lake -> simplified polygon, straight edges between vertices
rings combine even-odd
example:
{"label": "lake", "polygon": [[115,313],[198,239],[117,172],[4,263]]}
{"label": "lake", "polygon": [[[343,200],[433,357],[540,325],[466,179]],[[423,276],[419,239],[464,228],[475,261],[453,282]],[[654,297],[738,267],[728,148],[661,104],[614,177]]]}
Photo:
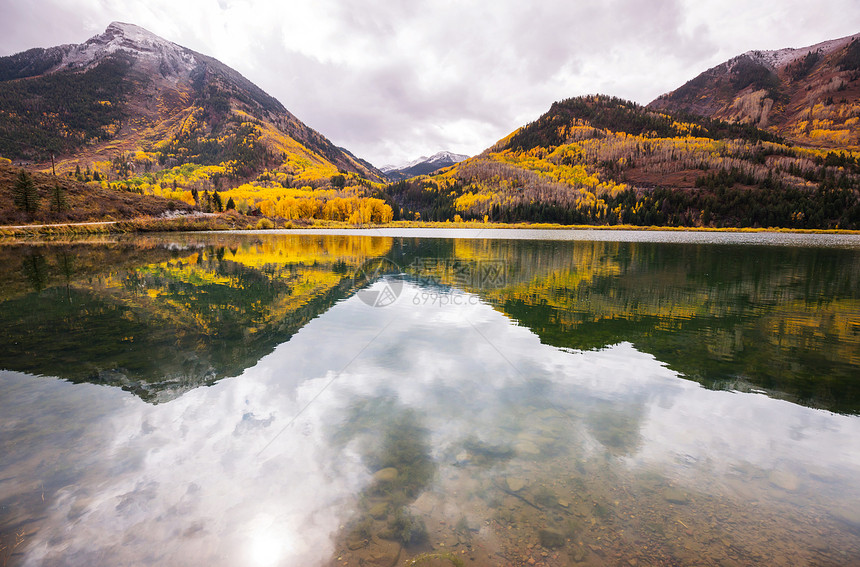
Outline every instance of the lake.
{"label": "lake", "polygon": [[0,566],[103,565],[319,566],[468,565],[858,565],[860,552],[860,236],[763,233],[481,230],[411,230],[407,229],[144,235],[83,240],[0,242]]}

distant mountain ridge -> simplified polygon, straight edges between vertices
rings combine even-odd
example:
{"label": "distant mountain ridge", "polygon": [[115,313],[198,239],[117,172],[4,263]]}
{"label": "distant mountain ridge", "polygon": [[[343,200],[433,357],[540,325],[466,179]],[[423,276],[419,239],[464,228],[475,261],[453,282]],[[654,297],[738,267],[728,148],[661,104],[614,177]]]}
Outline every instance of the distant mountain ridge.
{"label": "distant mountain ridge", "polygon": [[441,151],[429,157],[423,156],[406,164],[399,166],[388,165],[380,168],[389,181],[396,181],[420,175],[429,175],[443,168],[451,166],[468,158],[469,156],[446,151]]}
{"label": "distant mountain ridge", "polygon": [[662,95],[648,105],[652,109],[672,112],[679,111],[736,122],[744,122],[766,129],[797,143],[826,148],[860,149],[860,130],[857,126],[860,110],[857,102],[860,97],[860,33],[798,49],[789,48],[772,51],[748,51],[702,73],[672,92]]}

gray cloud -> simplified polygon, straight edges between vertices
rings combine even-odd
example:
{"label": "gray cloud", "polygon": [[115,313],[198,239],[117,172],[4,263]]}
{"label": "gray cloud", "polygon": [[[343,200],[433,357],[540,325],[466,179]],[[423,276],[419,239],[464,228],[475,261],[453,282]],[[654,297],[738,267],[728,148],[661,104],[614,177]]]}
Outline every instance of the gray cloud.
{"label": "gray cloud", "polygon": [[602,92],[646,103],[709,67],[746,50],[802,46],[858,32],[860,6],[852,0],[830,0],[813,4],[796,0],[763,0],[758,3],[668,0],[644,3],[634,0],[613,0],[598,3],[557,0],[535,3],[500,0],[491,3],[475,1],[350,2],[330,0],[309,3],[256,0],[211,0],[126,2],[118,0],[46,0],[40,13],[21,0],[13,0],[0,27],[0,54],[9,54],[32,47],[84,41],[114,20],[134,22],[170,40],[222,59],[283,102],[295,115],[334,141],[376,164],[396,163],[444,149],[473,155],[547,110],[553,101],[584,94]]}

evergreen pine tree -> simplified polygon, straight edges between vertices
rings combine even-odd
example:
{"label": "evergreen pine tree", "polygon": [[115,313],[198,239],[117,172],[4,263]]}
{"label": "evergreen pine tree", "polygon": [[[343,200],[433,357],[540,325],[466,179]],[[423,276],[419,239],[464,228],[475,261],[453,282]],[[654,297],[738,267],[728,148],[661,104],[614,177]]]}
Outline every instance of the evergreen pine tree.
{"label": "evergreen pine tree", "polygon": [[24,170],[21,170],[16,181],[13,191],[15,205],[21,210],[31,216],[38,208],[38,194],[30,174]]}
{"label": "evergreen pine tree", "polygon": [[57,183],[53,188],[51,194],[51,206],[52,210],[59,213],[68,209],[68,206],[65,194],[65,190]]}
{"label": "evergreen pine tree", "polygon": [[226,210],[235,210],[235,203],[232,197],[230,197],[227,202],[225,209]]}

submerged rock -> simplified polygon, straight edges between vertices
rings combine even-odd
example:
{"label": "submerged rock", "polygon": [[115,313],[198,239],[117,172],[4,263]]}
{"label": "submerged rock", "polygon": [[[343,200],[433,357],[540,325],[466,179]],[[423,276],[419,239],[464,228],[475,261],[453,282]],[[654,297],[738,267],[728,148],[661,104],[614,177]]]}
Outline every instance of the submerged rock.
{"label": "submerged rock", "polygon": [[463,450],[458,453],[455,457],[454,464],[461,466],[469,464],[471,460],[470,455],[467,451]]}
{"label": "submerged rock", "polygon": [[489,462],[509,459],[514,456],[514,451],[510,447],[503,445],[496,445],[484,442],[474,438],[467,440],[464,444],[464,451],[457,455],[457,460],[460,460],[461,455],[465,454],[469,461],[485,462]]}
{"label": "submerged rock", "polygon": [[570,556],[573,561],[577,563],[583,562],[585,560],[587,553],[585,549],[581,546],[577,546],[571,551]]}
{"label": "submerged rock", "polygon": [[539,532],[539,539],[541,547],[550,548],[554,548],[563,547],[565,543],[565,539],[563,534],[557,531],[549,529],[541,529]]}
{"label": "submerged rock", "polygon": [[521,490],[525,487],[525,480],[521,478],[517,477],[508,477],[506,480],[506,484],[509,490],[513,492],[517,492]]}
{"label": "submerged rock", "polygon": [[384,468],[376,472],[373,476],[374,481],[379,482],[392,482],[396,480],[399,474],[397,469],[393,467],[387,467],[389,468]]}
{"label": "submerged rock", "polygon": [[769,482],[773,485],[784,490],[793,492],[797,490],[800,482],[797,476],[789,472],[785,471],[773,470],[768,477]]}
{"label": "submerged rock", "polygon": [[368,547],[362,564],[366,566],[375,567],[392,567],[397,564],[401,553],[402,546],[398,543],[377,538],[373,538]]}
{"label": "submerged rock", "polygon": [[375,519],[381,519],[386,517],[388,512],[389,507],[387,502],[380,502],[371,506],[368,511],[368,514]]}
{"label": "submerged rock", "polygon": [[675,488],[668,488],[663,491],[663,495],[664,499],[671,503],[678,504],[685,504],[689,503],[690,499],[689,494],[682,490]]}
{"label": "submerged rock", "polygon": [[537,455],[541,452],[540,448],[537,444],[530,440],[521,440],[515,445],[515,449],[518,454],[525,455]]}
{"label": "submerged rock", "polygon": [[841,509],[838,509],[831,512],[832,516],[837,520],[848,526],[854,532],[860,533],[860,509],[854,508],[845,508]]}

